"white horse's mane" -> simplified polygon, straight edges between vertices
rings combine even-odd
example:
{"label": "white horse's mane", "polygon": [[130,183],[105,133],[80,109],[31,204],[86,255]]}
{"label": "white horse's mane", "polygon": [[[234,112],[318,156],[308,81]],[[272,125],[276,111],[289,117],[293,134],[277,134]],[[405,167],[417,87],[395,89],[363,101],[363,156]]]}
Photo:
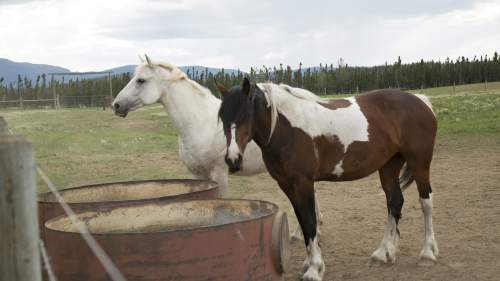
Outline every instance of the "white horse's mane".
{"label": "white horse's mane", "polygon": [[303,100],[305,102],[322,102],[326,101],[313,93],[305,89],[292,87],[288,85],[284,84],[276,84],[268,82],[256,84],[263,92],[267,102],[267,106],[271,109],[271,128],[269,136],[268,141],[269,142],[275,130],[277,123],[279,107],[284,104],[299,100]]}
{"label": "white horse's mane", "polygon": [[161,80],[172,82],[180,81],[182,80],[187,82],[195,89],[197,93],[204,95],[212,95],[209,89],[199,84],[195,81],[190,79],[184,72],[174,65],[166,62],[152,62],[150,63],[144,62],[136,68],[136,70],[140,67],[146,66],[151,67],[159,67],[171,73],[169,79],[163,79]]}

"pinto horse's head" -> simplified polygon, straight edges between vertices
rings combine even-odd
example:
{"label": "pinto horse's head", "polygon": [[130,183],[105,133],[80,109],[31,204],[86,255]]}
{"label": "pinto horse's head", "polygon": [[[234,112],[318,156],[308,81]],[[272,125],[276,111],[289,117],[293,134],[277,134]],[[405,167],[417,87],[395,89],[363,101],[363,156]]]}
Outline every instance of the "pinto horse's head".
{"label": "pinto horse's head", "polygon": [[116,115],[123,117],[127,116],[128,112],[135,110],[143,106],[157,103],[160,99],[165,87],[162,82],[172,80],[168,78],[172,76],[175,68],[173,66],[163,63],[152,63],[147,54],[141,64],[136,67],[134,75],[126,86],[121,90],[112,103],[112,107]]}
{"label": "pinto horse's head", "polygon": [[228,90],[215,80],[215,83],[222,97],[222,103],[218,115],[222,122],[226,138],[227,150],[225,157],[225,161],[229,167],[230,172],[236,172],[240,170],[243,159],[243,154],[248,143],[252,140],[253,134],[254,109],[252,100],[253,90],[249,80],[245,77],[241,86],[235,86]]}

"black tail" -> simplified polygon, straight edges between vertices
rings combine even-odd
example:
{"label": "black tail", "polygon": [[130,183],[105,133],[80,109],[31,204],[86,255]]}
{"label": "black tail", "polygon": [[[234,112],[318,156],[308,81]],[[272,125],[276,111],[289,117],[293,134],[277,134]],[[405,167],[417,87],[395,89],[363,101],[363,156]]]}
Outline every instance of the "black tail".
{"label": "black tail", "polygon": [[403,172],[400,178],[399,179],[400,186],[402,191],[404,192],[409,185],[414,181],[413,175],[407,163],[405,163],[403,167]]}

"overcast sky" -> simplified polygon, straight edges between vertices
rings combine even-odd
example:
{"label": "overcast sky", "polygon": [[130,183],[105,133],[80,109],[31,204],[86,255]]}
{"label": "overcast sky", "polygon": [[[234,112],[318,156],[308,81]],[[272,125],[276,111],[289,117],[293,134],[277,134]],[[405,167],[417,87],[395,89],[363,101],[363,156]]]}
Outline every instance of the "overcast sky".
{"label": "overcast sky", "polygon": [[300,61],[306,66],[337,62],[341,56],[349,65],[375,65],[396,60],[399,54],[404,63],[423,59],[439,59],[488,54],[500,49],[500,0],[421,0],[417,1],[383,0],[316,1],[310,0],[297,1],[285,0],[274,1],[258,0],[150,0],[146,1],[130,0],[111,1],[97,0],[78,1],[74,0],[0,0],[0,57],[18,61],[59,65],[75,71],[99,70],[127,64],[136,64],[139,60],[137,55],[146,53],[156,60],[166,61],[178,65],[200,65],[216,67],[237,68],[247,70],[252,66],[288,64],[296,67]]}

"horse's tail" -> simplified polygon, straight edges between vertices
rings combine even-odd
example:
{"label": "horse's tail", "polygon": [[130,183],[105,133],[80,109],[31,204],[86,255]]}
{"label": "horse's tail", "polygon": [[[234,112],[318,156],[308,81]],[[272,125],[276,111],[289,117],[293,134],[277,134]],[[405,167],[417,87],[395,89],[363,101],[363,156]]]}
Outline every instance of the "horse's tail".
{"label": "horse's tail", "polygon": [[412,172],[407,163],[405,163],[403,167],[403,172],[400,178],[399,179],[400,186],[402,191],[404,192],[409,185],[414,181],[414,178]]}
{"label": "horse's tail", "polygon": [[429,107],[435,116],[435,114],[433,110],[432,105],[429,99],[426,95],[422,94],[415,94],[416,98],[417,97]]}

